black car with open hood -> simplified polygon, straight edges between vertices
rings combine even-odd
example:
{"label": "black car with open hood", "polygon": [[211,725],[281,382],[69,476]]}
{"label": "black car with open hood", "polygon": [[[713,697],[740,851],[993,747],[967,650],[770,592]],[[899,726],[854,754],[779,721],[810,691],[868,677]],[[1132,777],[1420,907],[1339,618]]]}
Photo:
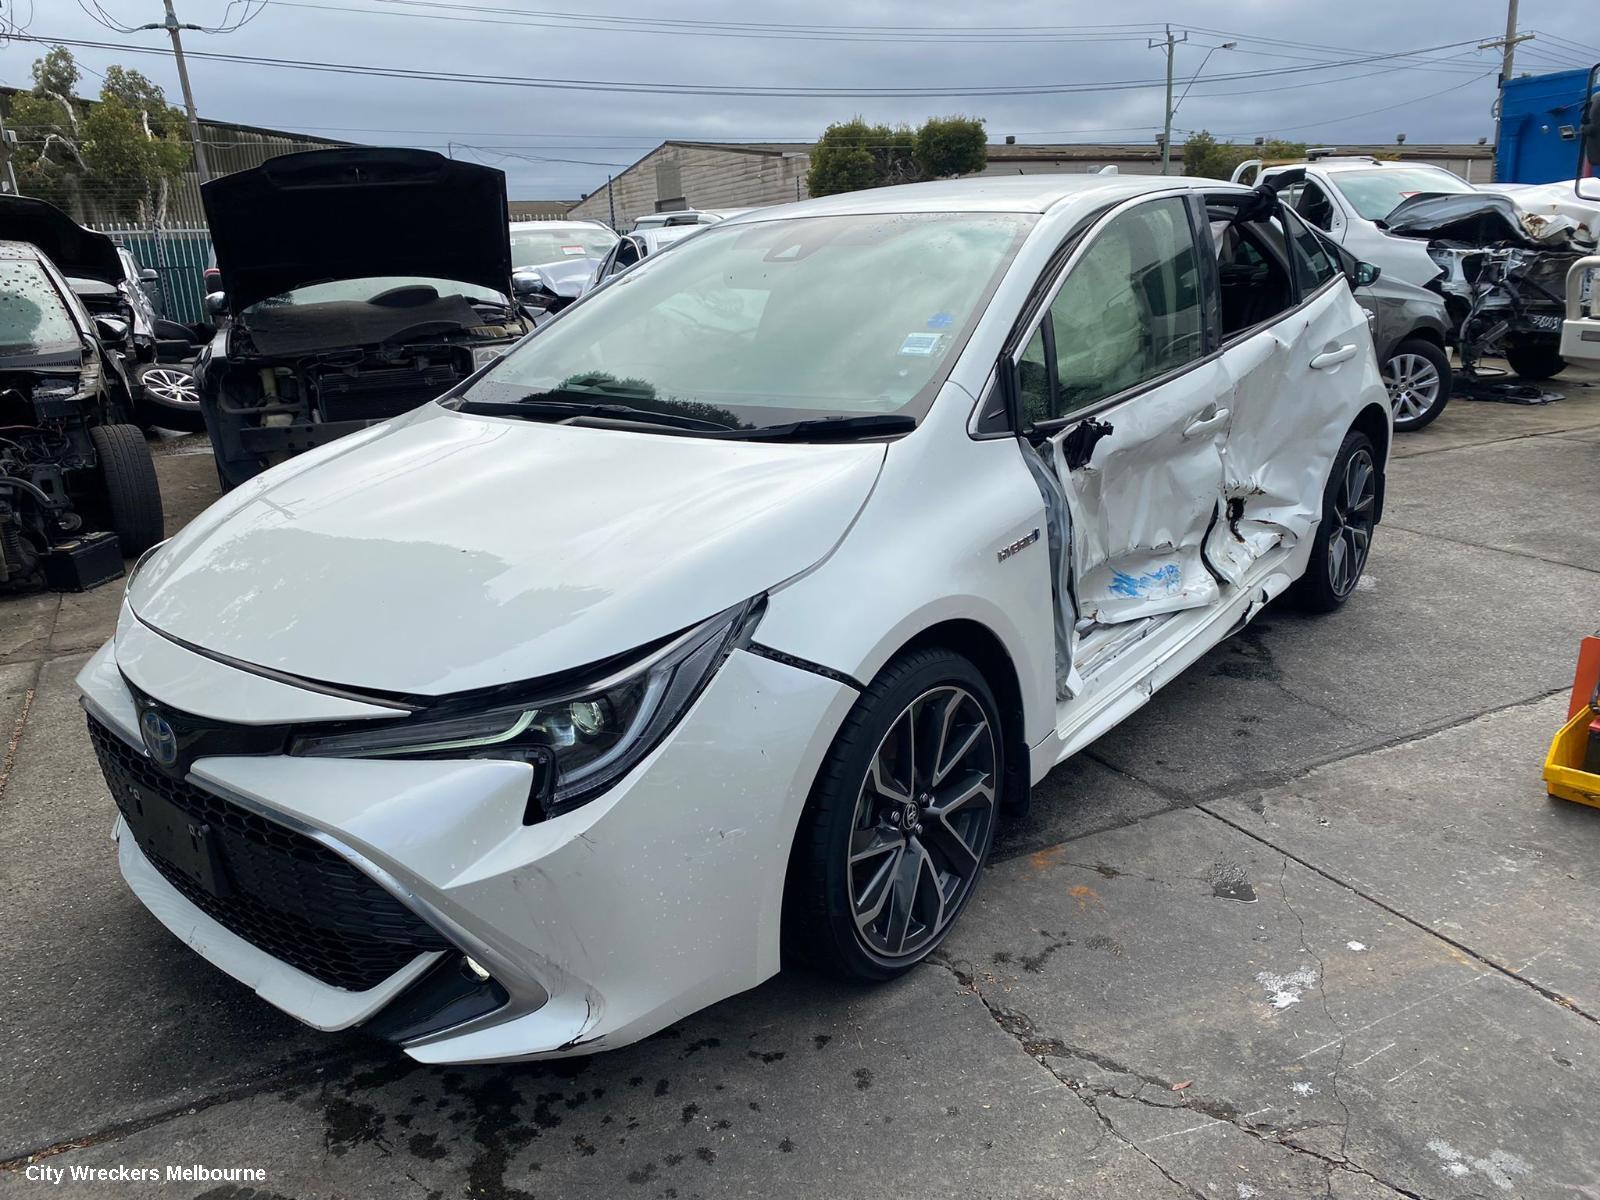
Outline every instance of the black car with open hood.
{"label": "black car with open hood", "polygon": [[224,487],[234,486],[280,460],[416,407],[449,390],[532,328],[514,301],[505,178],[498,170],[412,149],[350,148],[296,153],[208,182],[201,188],[223,293],[211,303],[231,318],[200,358],[198,377],[202,405]]}
{"label": "black car with open hood", "polygon": [[261,166],[211,180],[201,190],[219,270],[231,312],[309,284],[348,279],[397,276],[447,279],[506,294],[512,272],[505,179],[503,172],[419,149],[353,148],[304,152],[276,157]]}

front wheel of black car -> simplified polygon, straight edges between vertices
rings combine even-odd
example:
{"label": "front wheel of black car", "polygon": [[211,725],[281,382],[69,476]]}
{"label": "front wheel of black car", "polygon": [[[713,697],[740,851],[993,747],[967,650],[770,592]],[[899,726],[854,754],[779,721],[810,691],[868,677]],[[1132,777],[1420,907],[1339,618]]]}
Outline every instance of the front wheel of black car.
{"label": "front wheel of black car", "polygon": [[1382,365],[1381,374],[1389,394],[1395,429],[1408,432],[1420,429],[1437,418],[1448,404],[1452,382],[1452,373],[1449,361],[1443,350],[1429,341],[1414,339],[1401,342]]}
{"label": "front wheel of black car", "polygon": [[822,767],[798,829],[790,861],[783,915],[785,951],[841,978],[858,982],[886,981],[911,968],[939,946],[974,891],[986,861],[996,825],[1005,750],[996,702],[984,676],[971,661],[949,650],[934,648],[908,654],[891,663],[856,701]]}
{"label": "front wheel of black car", "polygon": [[1505,356],[1512,371],[1523,380],[1540,381],[1552,378],[1563,370],[1567,364],[1554,345],[1534,345],[1506,349]]}
{"label": "front wheel of black car", "polygon": [[147,442],[139,429],[129,424],[95,426],[89,432],[98,459],[101,481],[104,487],[110,527],[118,538],[123,555],[132,559],[160,541],[164,535],[164,520],[161,496],[153,462]]}

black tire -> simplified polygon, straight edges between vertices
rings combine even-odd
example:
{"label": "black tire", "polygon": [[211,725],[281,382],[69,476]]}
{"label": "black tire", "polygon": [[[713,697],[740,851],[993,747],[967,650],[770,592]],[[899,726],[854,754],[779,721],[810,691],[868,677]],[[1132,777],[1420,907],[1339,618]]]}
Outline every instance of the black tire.
{"label": "black tire", "polygon": [[[859,698],[847,716],[819,772],[798,829],[789,864],[783,918],[785,955],[851,982],[875,982],[895,978],[926,957],[943,941],[978,884],[993,840],[1005,770],[1005,741],[992,691],[979,669],[963,656],[939,647],[907,653],[887,666]],[[873,764],[892,752],[890,735],[917,737],[919,727],[938,737],[940,747],[956,746],[939,773],[939,752],[923,752],[924,768],[912,765],[902,777],[903,756],[882,774],[906,779],[905,799],[891,799],[868,779]],[[864,876],[883,880],[879,907],[886,932],[895,928],[895,902],[905,895],[899,881],[909,879],[910,898],[903,904],[899,954],[872,946],[872,932],[858,927],[854,889]],[[894,835],[901,828],[902,848],[868,851],[865,864],[852,861],[852,848]],[[904,826],[864,819],[876,807],[883,816],[898,814]],[[980,792],[986,774],[990,793],[985,813],[981,794],[959,802],[957,795]],[[928,917],[927,903],[937,904],[936,917]],[[980,713],[989,738],[982,737]]]}
{"label": "black tire", "polygon": [[117,536],[124,557],[134,558],[164,538],[164,522],[162,501],[151,453],[142,433],[132,425],[100,425],[89,430],[98,459],[100,476],[105,489],[110,528]]}
{"label": "black tire", "polygon": [[[1394,409],[1394,428],[1399,431],[1410,432],[1421,429],[1438,418],[1448,404],[1453,383],[1453,373],[1448,357],[1438,345],[1422,339],[1408,339],[1396,346],[1382,367],[1385,384],[1390,387],[1391,404]],[[1404,362],[1408,358],[1421,359],[1431,366],[1437,377],[1437,391],[1432,401],[1424,405],[1421,412],[1414,415],[1402,415],[1402,405],[1395,399],[1395,383],[1405,383],[1405,375],[1394,369],[1396,364]]]}
{"label": "black tire", "polygon": [[[1322,518],[1315,533],[1312,552],[1304,574],[1289,590],[1290,599],[1299,607],[1309,612],[1326,613],[1339,609],[1352,594],[1367,560],[1376,514],[1381,475],[1373,444],[1366,434],[1352,429],[1345,437],[1334,460],[1323,495]],[[1370,487],[1365,504],[1347,504],[1343,495],[1352,478],[1352,462],[1362,458],[1370,472]],[[1350,532],[1359,530],[1363,522],[1356,517],[1364,519],[1364,536],[1352,571],[1346,564],[1348,556],[1355,553],[1356,538]]]}
{"label": "black tire", "polygon": [[1506,360],[1514,373],[1523,380],[1538,381],[1552,378],[1566,368],[1566,361],[1560,356],[1558,347],[1549,345],[1536,345],[1508,348],[1505,352]]}

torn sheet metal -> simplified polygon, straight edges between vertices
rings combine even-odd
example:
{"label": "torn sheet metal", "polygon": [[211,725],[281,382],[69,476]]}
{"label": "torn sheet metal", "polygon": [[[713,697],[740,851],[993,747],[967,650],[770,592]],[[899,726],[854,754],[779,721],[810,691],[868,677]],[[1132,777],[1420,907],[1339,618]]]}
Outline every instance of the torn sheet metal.
{"label": "torn sheet metal", "polygon": [[1024,460],[1039,489],[1045,507],[1053,602],[1056,692],[1058,699],[1070,699],[1080,690],[1081,683],[1074,670],[1075,627],[1078,616],[1073,580],[1071,550],[1073,525],[1065,491],[1053,468],[1046,463],[1032,444],[1023,440],[1022,447]]}
{"label": "torn sheet metal", "polygon": [[1081,432],[1089,422],[1080,422],[1052,439],[1055,471],[1062,482],[1073,520],[1071,548],[1079,616],[1104,625],[1209,605],[1221,595],[1217,579],[1206,565],[1202,546],[1215,520],[1222,487],[1222,452],[1231,417],[1218,397],[1227,394],[1227,379],[1214,359],[1104,416],[1088,438]]}

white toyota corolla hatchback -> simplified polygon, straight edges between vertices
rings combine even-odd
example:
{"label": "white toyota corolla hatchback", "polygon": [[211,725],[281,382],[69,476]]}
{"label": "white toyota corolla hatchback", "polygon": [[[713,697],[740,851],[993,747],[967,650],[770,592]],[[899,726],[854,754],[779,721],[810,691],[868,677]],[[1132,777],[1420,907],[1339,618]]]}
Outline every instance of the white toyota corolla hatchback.
{"label": "white toyota corolla hatchback", "polygon": [[119,867],[136,895],[176,936],[271,1003],[322,1030],[362,1025],[429,1063],[514,1059],[615,1048],[773,975],[786,954],[860,981],[890,978],[931,952],[972,897],[999,821],[1025,807],[1030,787],[1286,590],[1311,609],[1335,609],[1355,588],[1382,505],[1391,416],[1361,310],[1320,242],[1270,197],[1215,181],[1088,176],[983,178],[870,191],[759,211],[717,225],[596,290],[436,403],[296,458],[239,487],[137,565],[115,635],[80,674],[90,733],[116,804]]}

